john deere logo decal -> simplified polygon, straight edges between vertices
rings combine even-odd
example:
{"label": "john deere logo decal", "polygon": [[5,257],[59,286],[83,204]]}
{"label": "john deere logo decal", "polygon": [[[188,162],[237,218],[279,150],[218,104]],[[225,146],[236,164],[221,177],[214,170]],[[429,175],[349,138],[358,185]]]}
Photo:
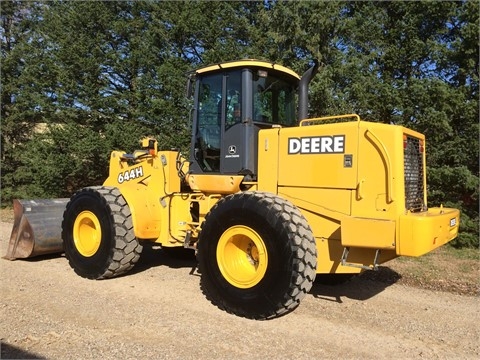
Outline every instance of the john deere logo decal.
{"label": "john deere logo decal", "polygon": [[234,145],[230,145],[228,148],[227,152],[228,154],[224,157],[227,158],[238,158],[240,157],[239,154],[235,153],[237,152],[236,146]]}
{"label": "john deere logo decal", "polygon": [[335,136],[324,136],[312,137],[290,138],[288,140],[288,154],[317,154],[340,153],[344,153],[345,149],[345,135],[339,135]]}

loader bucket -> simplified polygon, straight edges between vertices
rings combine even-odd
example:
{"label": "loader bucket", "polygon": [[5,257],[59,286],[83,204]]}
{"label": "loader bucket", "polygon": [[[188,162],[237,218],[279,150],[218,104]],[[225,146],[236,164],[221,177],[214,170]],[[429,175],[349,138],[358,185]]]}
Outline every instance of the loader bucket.
{"label": "loader bucket", "polygon": [[2,258],[10,260],[14,260],[20,258],[28,258],[40,255],[63,252],[63,242],[61,236],[61,227],[64,211],[69,198],[60,198],[58,199],[21,200],[13,199],[14,215],[14,223],[6,255]]}

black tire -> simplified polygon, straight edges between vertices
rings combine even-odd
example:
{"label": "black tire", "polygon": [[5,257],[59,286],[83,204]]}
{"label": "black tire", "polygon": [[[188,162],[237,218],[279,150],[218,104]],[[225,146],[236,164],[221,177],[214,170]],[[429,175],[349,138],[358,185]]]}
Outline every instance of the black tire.
{"label": "black tire", "polygon": [[113,187],[87,187],[74,194],[67,205],[63,216],[62,229],[62,235],[65,253],[70,265],[78,275],[91,279],[102,279],[115,277],[125,273],[131,269],[138,260],[142,251],[142,247],[134,234],[130,210],[128,205],[118,189]]}
{"label": "black tire", "polygon": [[280,316],[295,309],[311,288],[316,274],[317,257],[315,240],[309,225],[299,209],[289,202],[275,195],[262,192],[245,192],[227,196],[218,201],[206,217],[199,237],[198,256],[202,290],[210,301],[221,309],[239,316],[254,319],[267,319]]}

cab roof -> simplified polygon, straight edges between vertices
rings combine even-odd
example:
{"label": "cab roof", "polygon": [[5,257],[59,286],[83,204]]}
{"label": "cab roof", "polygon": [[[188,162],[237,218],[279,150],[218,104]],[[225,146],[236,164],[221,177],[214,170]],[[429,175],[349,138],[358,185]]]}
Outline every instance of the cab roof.
{"label": "cab roof", "polygon": [[267,70],[269,69],[273,69],[277,71],[282,72],[289,75],[294,77],[298,80],[300,80],[300,76],[292,70],[288,68],[281,65],[269,62],[259,60],[251,59],[240,60],[222,63],[211,65],[195,70],[195,74],[201,74],[217,70],[225,69],[230,68],[253,67],[262,68]]}

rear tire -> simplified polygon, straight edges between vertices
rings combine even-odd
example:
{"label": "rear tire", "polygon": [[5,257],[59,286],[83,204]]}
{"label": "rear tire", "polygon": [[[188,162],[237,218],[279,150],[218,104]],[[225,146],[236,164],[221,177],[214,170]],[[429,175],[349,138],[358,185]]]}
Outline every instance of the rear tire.
{"label": "rear tire", "polygon": [[315,240],[306,219],[295,206],[286,200],[272,194],[260,192],[246,192],[230,195],[218,201],[206,217],[200,235],[198,249],[198,258],[202,289],[209,300],[220,308],[236,315],[254,319],[267,319],[280,316],[295,309],[311,288],[316,274],[317,257]]}
{"label": "rear tire", "polygon": [[65,253],[70,265],[78,275],[91,279],[98,279],[111,278],[125,273],[130,270],[139,259],[142,249],[141,245],[134,235],[131,213],[128,205],[118,189],[113,187],[87,187],[74,194],[66,207],[63,218],[62,227],[62,236]]}

